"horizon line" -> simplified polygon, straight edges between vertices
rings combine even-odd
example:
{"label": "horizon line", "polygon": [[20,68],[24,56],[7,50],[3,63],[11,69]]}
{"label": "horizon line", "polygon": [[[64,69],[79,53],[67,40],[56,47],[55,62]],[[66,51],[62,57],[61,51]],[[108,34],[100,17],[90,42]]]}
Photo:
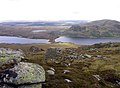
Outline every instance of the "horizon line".
{"label": "horizon line", "polygon": [[83,20],[77,19],[79,20],[73,19],[68,19],[66,20],[6,20],[0,21],[0,23],[7,22],[43,22],[41,21],[45,22],[49,22],[62,21],[87,21],[88,22],[100,20],[111,20],[120,21],[120,20],[112,19],[102,19],[90,20]]}

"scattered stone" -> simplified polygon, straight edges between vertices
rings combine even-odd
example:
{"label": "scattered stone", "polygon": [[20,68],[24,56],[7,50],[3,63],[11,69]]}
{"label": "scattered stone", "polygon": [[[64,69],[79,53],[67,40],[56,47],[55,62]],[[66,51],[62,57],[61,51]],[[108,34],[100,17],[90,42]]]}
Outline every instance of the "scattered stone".
{"label": "scattered stone", "polygon": [[68,70],[63,70],[65,71],[62,73],[66,74],[71,72]]}
{"label": "scattered stone", "polygon": [[102,78],[98,75],[93,75],[99,82],[101,79]]}
{"label": "scattered stone", "polygon": [[63,63],[63,65],[67,67],[71,65],[70,63]]}
{"label": "scattered stone", "polygon": [[55,64],[60,64],[60,62],[59,61],[55,61]]}
{"label": "scattered stone", "polygon": [[70,59],[84,59],[94,57],[92,55],[84,54],[80,54],[79,51],[79,47],[78,49],[76,48],[64,48],[66,49],[52,47],[50,48],[46,51],[45,58],[46,60],[50,59],[48,60],[53,60],[64,59],[64,61]]}
{"label": "scattered stone", "polygon": [[91,58],[92,56],[87,54],[83,55],[88,58]]}
{"label": "scattered stone", "polygon": [[72,82],[71,80],[67,79],[64,80],[69,83]]}
{"label": "scattered stone", "polygon": [[50,66],[50,70],[51,70],[55,72],[55,69],[51,67]]}
{"label": "scattered stone", "polygon": [[77,48],[66,48],[65,51],[66,52],[71,55],[75,55],[77,51]]}
{"label": "scattered stone", "polygon": [[95,48],[91,48],[87,51],[92,52],[100,52]]}
{"label": "scattered stone", "polygon": [[71,55],[67,56],[67,59],[78,59],[78,56],[76,55]]}
{"label": "scattered stone", "polygon": [[120,81],[116,81],[117,84],[120,85]]}
{"label": "scattered stone", "polygon": [[99,58],[103,58],[103,56],[101,55],[97,55],[94,57]]}
{"label": "scattered stone", "polygon": [[55,72],[52,70],[47,70],[48,75],[55,75]]}
{"label": "scattered stone", "polygon": [[76,54],[77,49],[75,48],[65,48],[67,49],[59,48],[52,47],[48,49],[47,50],[45,55],[45,59],[55,59],[55,60],[59,58],[59,59],[63,58],[68,59],[77,59],[77,52]]}

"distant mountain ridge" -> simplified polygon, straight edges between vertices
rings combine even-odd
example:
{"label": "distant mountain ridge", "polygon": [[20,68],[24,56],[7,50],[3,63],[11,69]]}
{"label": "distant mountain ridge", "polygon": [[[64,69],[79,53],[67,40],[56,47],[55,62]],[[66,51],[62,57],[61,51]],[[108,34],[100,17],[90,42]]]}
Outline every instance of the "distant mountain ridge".
{"label": "distant mountain ridge", "polygon": [[103,37],[101,38],[106,37],[104,38],[109,37],[120,38],[120,22],[118,21],[113,20],[109,20],[105,19],[106,20],[100,20],[94,21],[79,25],[75,25],[64,31],[66,32],[62,33],[67,36],[74,37],[85,37],[94,38],[98,38]]}
{"label": "distant mountain ridge", "polygon": [[0,23],[0,25],[4,25],[13,26],[20,25],[33,26],[68,26],[82,24],[88,22],[85,20],[62,20],[60,21],[32,21],[34,22],[30,21],[32,22],[27,21],[23,21],[9,22],[4,22]]}

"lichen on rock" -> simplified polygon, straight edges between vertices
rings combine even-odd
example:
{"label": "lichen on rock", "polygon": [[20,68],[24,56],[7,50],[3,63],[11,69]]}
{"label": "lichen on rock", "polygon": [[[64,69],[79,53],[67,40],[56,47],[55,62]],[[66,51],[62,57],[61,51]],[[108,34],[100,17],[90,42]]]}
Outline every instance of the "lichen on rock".
{"label": "lichen on rock", "polygon": [[45,72],[43,68],[43,67],[37,64],[32,63],[20,62],[21,63],[17,63],[19,64],[17,65],[13,68],[12,68],[8,70],[12,71],[18,75],[15,77],[15,78],[11,76],[10,78],[9,75],[10,74],[5,74],[9,76],[5,76],[4,81],[6,83],[15,84],[13,85],[27,84],[38,83],[46,81],[45,80]]}
{"label": "lichen on rock", "polygon": [[0,48],[0,67],[5,64],[18,63],[20,62],[23,57],[24,59],[24,55],[23,52],[20,50],[14,50],[7,48]]}

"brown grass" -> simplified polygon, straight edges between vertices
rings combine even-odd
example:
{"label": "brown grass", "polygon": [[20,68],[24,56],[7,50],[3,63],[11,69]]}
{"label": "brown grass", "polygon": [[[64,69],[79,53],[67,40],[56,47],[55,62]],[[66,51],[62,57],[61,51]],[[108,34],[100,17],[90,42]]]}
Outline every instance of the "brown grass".
{"label": "brown grass", "polygon": [[[32,44],[28,45],[6,44],[0,44],[0,47],[7,47],[11,48],[16,49],[20,48],[21,49],[26,53],[27,62],[30,62],[39,64],[44,67],[45,71],[49,70],[50,66],[51,67],[55,69],[55,75],[51,76],[52,75],[48,75],[47,71],[46,74],[46,81],[44,85],[43,84],[43,88],[119,88],[120,86],[114,83],[108,81],[107,79],[111,77],[115,77],[119,79],[120,79],[120,53],[115,50],[120,48],[120,46],[116,47],[104,48],[98,48],[99,52],[90,52],[86,50],[79,51],[79,53],[86,53],[92,55],[101,55],[105,57],[106,58],[99,58],[101,59],[95,58],[85,59],[77,60],[77,59],[72,62],[70,62],[70,60],[63,61],[66,63],[71,63],[71,65],[69,66],[67,66],[61,63],[54,63],[56,62],[60,62],[59,60],[55,60],[55,61],[50,60],[46,62],[44,59],[44,57],[45,51],[38,52],[34,53],[29,51],[29,48],[32,46],[34,46],[45,49],[45,50],[50,47],[58,47],[67,48],[74,47],[78,47],[78,45],[71,44],[67,43],[62,43],[57,44],[58,43],[54,44]],[[99,81],[92,75],[99,75],[102,77],[100,81]],[[71,72],[65,74],[62,72],[65,70],[69,70]],[[65,79],[68,79],[72,81],[71,83],[66,82]],[[107,50],[112,50],[110,51],[105,51]]]}

